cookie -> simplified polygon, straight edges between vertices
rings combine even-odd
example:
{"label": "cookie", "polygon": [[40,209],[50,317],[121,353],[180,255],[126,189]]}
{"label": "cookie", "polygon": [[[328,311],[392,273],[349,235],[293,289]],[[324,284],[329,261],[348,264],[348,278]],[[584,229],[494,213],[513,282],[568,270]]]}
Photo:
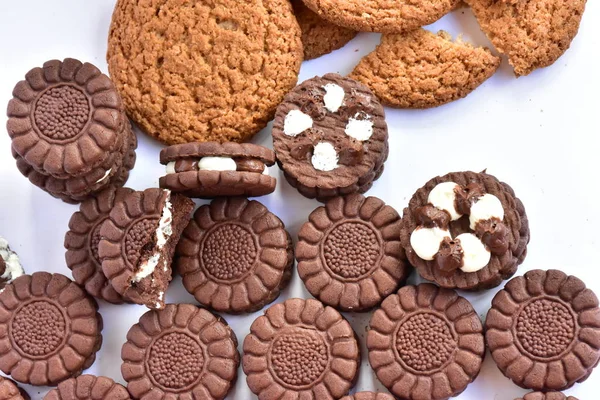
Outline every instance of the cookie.
{"label": "cookie", "polygon": [[114,400],[132,400],[126,388],[107,377],[102,376],[82,375],[78,377],[66,380],[59,384],[57,388],[52,390],[44,396],[44,400],[103,400],[107,399]]}
{"label": "cookie", "polygon": [[587,379],[600,359],[600,311],[598,297],[579,279],[557,270],[534,270],[511,280],[495,296],[485,322],[487,344],[494,360],[504,375],[523,388],[541,391],[565,390],[577,383]]}
{"label": "cookie", "polygon": [[447,32],[441,31],[436,34],[423,29],[419,29],[401,34],[385,34],[375,51],[363,58],[350,75],[350,77],[368,86],[379,99],[386,105],[399,108],[430,108],[442,105],[466,96],[494,74],[501,64],[501,58],[494,55],[487,48],[475,47],[458,39],[455,43]]}
{"label": "cookie", "polygon": [[394,400],[394,397],[390,395],[385,393],[375,392],[369,392],[365,391],[363,392],[359,392],[353,395],[349,395],[341,398],[341,400]]}
{"label": "cookie", "polygon": [[441,0],[437,1],[427,0],[418,0],[414,1],[402,0],[397,1],[371,0],[366,2],[362,0],[304,0],[305,4],[320,16],[338,25],[359,31],[367,31],[387,33],[406,32],[433,23],[458,6],[461,0]]}
{"label": "cookie", "polygon": [[301,30],[302,36],[301,36],[304,49],[304,60],[314,59],[326,54],[330,53],[342,47],[355,37],[358,33],[354,30],[342,27],[323,19],[307,7],[302,0],[292,0],[293,10]]}
{"label": "cookie", "polygon": [[274,192],[276,185],[276,178],[269,175],[268,167],[275,164],[275,155],[273,151],[259,145],[251,144],[205,142],[203,143],[191,143],[171,146],[161,150],[160,159],[161,164],[166,165],[167,175],[160,178],[160,187],[172,190],[190,197],[209,198],[225,196],[244,196],[255,197],[264,195]]}
{"label": "cookie", "polygon": [[30,396],[21,388],[13,381],[9,379],[4,377],[0,377],[0,399],[5,400],[30,400]]}
{"label": "cookie", "polygon": [[291,276],[294,258],[291,237],[286,231],[283,222],[259,202],[237,197],[214,200],[211,204],[200,207],[184,231],[176,251],[176,267],[183,280],[184,287],[203,305],[220,312],[233,313],[247,313],[257,311],[277,298],[281,290],[287,286]]}
{"label": "cookie", "polygon": [[478,173],[468,171],[451,173],[430,180],[414,194],[404,211],[400,239],[410,263],[424,279],[431,280],[443,287],[474,291],[495,287],[513,275],[526,256],[530,236],[528,220],[523,204],[516,196],[512,188],[486,172]]}
{"label": "cookie", "polygon": [[97,312],[98,306],[94,299],[83,291],[79,286],[63,275],[37,272],[31,275],[23,275],[7,286],[0,295],[0,369],[17,382],[39,386],[48,386],[55,385],[66,379],[79,375],[85,369],[92,365],[102,342],[102,316]]}
{"label": "cookie", "polygon": [[176,245],[183,230],[188,222],[189,215],[196,205],[189,198],[160,189],[152,188],[142,192],[138,191],[127,194],[122,201],[115,204],[109,215],[100,228],[100,241],[98,247],[98,255],[102,264],[102,270],[117,293],[137,304],[143,304],[150,308],[163,308],[165,291],[171,279],[171,264]]}
{"label": "cookie", "polygon": [[123,106],[119,95],[110,79],[91,64],[68,58],[63,61],[54,60],[46,62],[42,68],[34,68],[26,74],[26,79],[18,83],[13,90],[13,99],[9,102],[7,112],[8,118],[7,129],[12,141],[12,147],[32,168],[41,173],[59,178],[77,177],[87,174],[102,164],[121,143],[119,133],[122,129],[124,118]]}
{"label": "cookie", "polygon": [[72,272],[74,280],[85,289],[87,293],[97,298],[116,304],[124,303],[124,299],[111,285],[102,270],[102,266],[98,252],[98,248],[101,237],[100,230],[102,225],[115,205],[123,203],[127,195],[131,194],[134,190],[127,188],[117,188],[112,186],[96,196],[85,201],[81,205],[79,211],[73,214],[69,222],[69,230],[65,236],[64,245],[67,250],[65,256],[67,266]]}
{"label": "cookie", "polygon": [[199,141],[239,142],[248,140],[268,124],[285,94],[295,86],[303,54],[300,29],[293,15],[291,6],[287,0],[253,0],[249,1],[223,0],[200,4],[194,2],[186,3],[176,0],[162,0],[140,4],[125,0],[120,0],[116,4],[110,29],[107,58],[110,74],[122,96],[129,116],[149,135],[167,144],[175,144]]}
{"label": "cookie", "polygon": [[18,256],[9,246],[7,240],[0,236],[0,293],[4,290],[5,286],[13,281],[25,273],[22,265]]}
{"label": "cookie", "polygon": [[307,300],[295,298],[272,306],[261,316],[254,321],[250,328],[250,334],[245,338],[243,346],[243,369],[247,377],[247,383],[251,391],[258,396],[259,400],[271,400],[285,398],[313,399],[317,400],[338,399],[346,395],[356,382],[360,363],[360,349],[353,330],[347,320],[336,310],[312,299]]}
{"label": "cookie", "polygon": [[516,76],[527,75],[536,69],[546,67],[553,64],[567,50],[578,31],[580,23],[586,4],[586,0],[563,1],[559,0],[522,1],[465,0],[473,11],[481,28],[498,51],[508,56],[509,63],[513,66]]}
{"label": "cookie", "polygon": [[368,310],[380,304],[383,299],[397,290],[400,284],[408,275],[410,271],[404,252],[399,240],[400,230],[400,217],[396,211],[378,198],[353,194],[348,196],[333,198],[310,214],[309,221],[302,226],[298,234],[299,238],[296,248],[296,257],[298,261],[298,274],[311,294],[325,304],[343,311],[359,312]]}
{"label": "cookie", "polygon": [[515,399],[516,400],[579,400],[575,397],[571,396],[567,396],[562,393],[558,392],[533,392],[526,394],[523,398]]}
{"label": "cookie", "polygon": [[366,86],[351,79],[335,74],[329,74],[305,81],[288,94],[277,110],[272,131],[274,148],[278,163],[289,183],[305,196],[323,201],[333,197],[357,192],[362,193],[369,189],[374,181],[380,176],[389,151],[388,146],[388,134],[383,107]]}
{"label": "cookie", "polygon": [[444,400],[459,395],[479,374],[485,353],[485,347],[482,323],[472,306],[465,298],[458,296],[455,291],[441,288],[431,284],[402,287],[398,292],[387,297],[371,319],[367,339],[370,364],[379,380],[394,396],[408,400]]}
{"label": "cookie", "polygon": [[121,372],[127,384],[127,388],[133,398],[143,400],[168,398],[169,399],[190,399],[217,400],[224,399],[236,380],[240,361],[235,334],[225,321],[206,310],[190,304],[169,304],[162,311],[152,310],[145,313],[129,331],[121,353],[123,361]]}

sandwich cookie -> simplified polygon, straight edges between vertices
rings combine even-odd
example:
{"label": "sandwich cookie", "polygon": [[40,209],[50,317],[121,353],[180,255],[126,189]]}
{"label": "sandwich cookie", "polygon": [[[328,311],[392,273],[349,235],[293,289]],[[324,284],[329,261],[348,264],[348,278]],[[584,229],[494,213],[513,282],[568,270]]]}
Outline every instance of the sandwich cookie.
{"label": "sandwich cookie", "polygon": [[369,392],[365,391],[363,392],[358,392],[353,395],[346,396],[341,398],[341,400],[394,400],[394,397],[386,393],[380,392]]}
{"label": "sandwich cookie", "polygon": [[567,396],[560,392],[532,392],[527,394],[521,398],[515,399],[516,400],[578,400],[575,396]]}
{"label": "sandwich cookie", "polygon": [[0,399],[5,400],[29,400],[31,399],[29,395],[13,381],[10,378],[0,377]]}
{"label": "sandwich cookie", "polygon": [[132,400],[126,388],[107,377],[102,376],[82,375],[78,377],[69,379],[60,383],[57,388],[52,390],[44,396],[44,400]]}

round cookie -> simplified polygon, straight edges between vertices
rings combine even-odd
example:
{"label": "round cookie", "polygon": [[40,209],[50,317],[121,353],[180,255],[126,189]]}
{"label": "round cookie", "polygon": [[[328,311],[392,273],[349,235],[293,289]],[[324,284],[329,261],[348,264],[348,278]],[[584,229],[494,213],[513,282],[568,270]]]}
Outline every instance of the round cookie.
{"label": "round cookie", "polygon": [[527,394],[522,398],[514,399],[517,400],[579,400],[575,397],[571,396],[567,396],[560,392],[532,392]]}
{"label": "round cookie", "polygon": [[176,251],[176,267],[182,278],[184,286],[200,303],[217,311],[231,313],[249,313],[260,309],[274,300],[290,280],[294,258],[292,241],[281,220],[260,203],[237,197],[214,200],[211,204],[200,207],[184,231]]}
{"label": "round cookie", "polygon": [[467,171],[450,173],[430,180],[414,194],[403,214],[400,238],[410,264],[414,266],[421,277],[433,281],[442,287],[466,290],[482,290],[498,286],[503,280],[511,277],[525,258],[530,235],[528,221],[523,204],[515,195],[511,187],[486,172],[478,173]]}
{"label": "round cookie", "polygon": [[359,31],[367,31],[388,33],[409,31],[433,23],[458,6],[461,0],[415,0],[397,0],[393,1],[375,0],[304,0],[304,3],[321,17],[331,21],[335,24]]}
{"label": "round cookie", "polygon": [[459,395],[479,374],[485,353],[485,345],[482,325],[477,314],[469,302],[452,290],[440,288],[431,284],[421,284],[417,286],[407,286],[386,298],[371,319],[367,339],[370,364],[381,383],[389,389],[394,396],[408,400],[444,400]]}
{"label": "round cookie", "polygon": [[357,392],[356,394],[343,397],[339,400],[394,400],[394,397],[386,393],[378,392],[369,392],[366,391],[362,392]]}
{"label": "round cookie", "polygon": [[21,388],[13,381],[9,379],[4,377],[0,377],[0,400],[30,400],[30,396]]}
{"label": "round cookie", "polygon": [[0,369],[18,382],[40,386],[55,385],[64,380],[78,375],[92,364],[102,342],[102,317],[97,311],[97,303],[76,284],[63,275],[37,272],[31,275],[24,275],[5,287],[4,291],[0,294],[0,363]]}
{"label": "round cookie", "polygon": [[121,0],[116,4],[110,29],[107,58],[110,74],[121,94],[128,114],[146,133],[168,144],[184,143],[198,141],[247,141],[272,119],[275,109],[289,90],[296,84],[303,53],[300,29],[293,15],[291,6],[287,0],[252,0],[248,1],[220,0],[209,3],[183,3],[177,0],[161,0],[144,4]]}
{"label": "round cookie", "polygon": [[13,99],[9,102],[7,112],[8,116],[7,129],[12,141],[12,147],[35,171],[62,179],[86,174],[100,166],[121,143],[119,133],[122,129],[123,121],[123,104],[111,80],[91,64],[68,58],[63,61],[54,60],[46,62],[42,68],[34,68],[26,74],[26,80],[19,82],[13,90]]}
{"label": "round cookie", "polygon": [[247,377],[247,383],[251,391],[257,395],[260,400],[272,400],[284,398],[295,398],[320,400],[337,399],[346,395],[356,382],[360,363],[360,349],[353,330],[348,322],[340,313],[316,300],[294,298],[272,306],[261,316],[254,321],[250,328],[250,334],[245,338],[243,346],[243,369]]}
{"label": "round cookie", "polygon": [[342,47],[357,35],[356,31],[336,25],[320,17],[306,6],[302,0],[292,0],[293,11],[300,26],[302,34],[302,41],[304,49],[304,59],[307,60],[313,59],[329,53]]}
{"label": "round cookie", "polygon": [[508,282],[503,290],[499,291],[494,298],[485,322],[487,344],[494,360],[504,375],[523,388],[541,391],[565,390],[577,383],[586,380],[600,360],[600,311],[598,297],[579,279],[557,270],[533,270]]}
{"label": "round cookie", "polygon": [[383,170],[383,165],[388,155],[388,134],[383,107],[366,86],[353,80],[334,74],[328,74],[322,77],[316,77],[302,83],[287,95],[277,110],[272,131],[274,148],[278,163],[289,183],[305,196],[323,201],[333,197],[357,192],[362,193],[370,188],[374,180],[378,179]]}
{"label": "round cookie", "polygon": [[18,256],[9,246],[7,240],[0,236],[0,293],[4,290],[5,286],[24,274],[25,272]]}
{"label": "round cookie", "polygon": [[126,388],[107,377],[102,376],[82,375],[78,377],[69,379],[60,383],[57,388],[52,390],[44,396],[44,400],[103,400],[107,399],[114,400],[132,400]]}
{"label": "round cookie", "polygon": [[127,383],[127,388],[133,398],[143,400],[166,398],[177,400],[191,399],[216,400],[224,399],[236,380],[240,361],[235,334],[224,320],[206,310],[190,304],[170,304],[160,311],[153,310],[145,313],[129,331],[121,353],[123,361],[121,372]]}
{"label": "round cookie", "polygon": [[353,194],[348,196],[333,198],[310,214],[309,221],[302,226],[298,234],[299,238],[296,248],[296,257],[298,261],[298,273],[310,293],[325,304],[343,311],[359,312],[368,310],[380,304],[383,299],[397,290],[400,284],[408,275],[410,271],[404,252],[399,240],[400,228],[400,217],[396,211],[378,198]]}
{"label": "round cookie", "polygon": [[98,252],[98,246],[101,238],[100,229],[104,221],[108,218],[109,214],[116,204],[122,203],[127,195],[134,191],[128,188],[118,188],[111,186],[96,196],[85,201],[81,205],[79,211],[73,214],[69,222],[69,230],[65,236],[64,245],[67,250],[65,256],[67,265],[72,272],[74,280],[79,284],[92,296],[116,304],[124,303],[124,299],[112,286],[104,274]]}

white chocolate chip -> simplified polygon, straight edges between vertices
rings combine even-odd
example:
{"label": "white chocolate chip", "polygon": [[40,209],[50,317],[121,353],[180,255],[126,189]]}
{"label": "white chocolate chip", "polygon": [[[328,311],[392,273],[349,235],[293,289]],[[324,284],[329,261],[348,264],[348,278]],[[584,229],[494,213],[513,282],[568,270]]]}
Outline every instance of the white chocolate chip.
{"label": "white chocolate chip", "polygon": [[456,194],[455,190],[460,186],[454,182],[443,182],[434,187],[429,194],[428,198],[428,202],[438,209],[447,211],[450,215],[452,221],[457,220],[462,216],[456,209],[455,202],[456,198]]}
{"label": "white chocolate chip", "polygon": [[311,161],[313,166],[316,170],[325,171],[330,171],[338,167],[338,163],[339,157],[334,147],[331,143],[325,142],[319,142],[314,148],[313,155]]}
{"label": "white chocolate chip", "polygon": [[349,136],[355,139],[360,141],[364,141],[369,140],[373,133],[373,122],[368,119],[356,119],[360,116],[358,112],[355,116],[350,118],[347,124],[345,129],[345,133]]}
{"label": "white chocolate chip", "polygon": [[172,161],[168,163],[166,167],[166,173],[169,174],[175,174],[176,172],[175,168],[176,162],[174,161]]}
{"label": "white chocolate chip", "polygon": [[237,171],[237,166],[235,162],[232,158],[228,157],[204,157],[199,160],[198,165],[198,169],[202,171]]}
{"label": "white chocolate chip", "polygon": [[463,265],[460,269],[464,272],[475,272],[485,267],[489,262],[492,254],[487,250],[485,246],[478,237],[471,233],[464,233],[458,236],[457,236],[455,240],[459,240],[463,251]]}
{"label": "white chocolate chip", "polygon": [[286,116],[284,122],[284,134],[294,137],[308,129],[312,128],[313,124],[312,118],[308,115],[299,110],[291,110]]}
{"label": "white chocolate chip", "polygon": [[481,197],[471,206],[470,215],[470,227],[473,231],[479,221],[487,220],[493,218],[498,218],[501,222],[504,218],[504,211],[501,201],[495,196],[490,194],[486,194]]}
{"label": "white chocolate chip", "polygon": [[325,89],[326,93],[324,96],[324,102],[325,108],[329,111],[333,113],[337,112],[342,105],[344,100],[345,94],[344,89],[340,86],[336,84],[329,83],[322,87]]}
{"label": "white chocolate chip", "polygon": [[450,232],[436,227],[432,228],[417,228],[411,233],[410,242],[411,246],[415,252],[421,259],[429,261],[434,259],[434,256],[438,253],[442,240],[446,237],[451,237]]}

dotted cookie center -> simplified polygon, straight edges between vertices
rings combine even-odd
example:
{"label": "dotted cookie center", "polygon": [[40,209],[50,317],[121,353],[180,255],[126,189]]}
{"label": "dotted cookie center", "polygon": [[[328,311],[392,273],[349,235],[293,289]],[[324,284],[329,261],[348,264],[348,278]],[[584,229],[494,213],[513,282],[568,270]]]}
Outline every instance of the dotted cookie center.
{"label": "dotted cookie center", "polygon": [[137,222],[129,229],[125,238],[125,244],[124,246],[126,258],[130,265],[136,265],[142,253],[143,248],[148,244],[152,242],[152,238],[158,226],[158,219],[144,219]]}
{"label": "dotted cookie center", "polygon": [[376,265],[381,253],[380,244],[374,231],[369,227],[360,223],[345,223],[336,227],[330,232],[325,241],[323,248],[323,252],[326,264],[333,273],[345,279],[353,279],[361,277],[373,269]]}
{"label": "dotted cookie center", "polygon": [[452,334],[448,323],[439,317],[428,313],[420,313],[412,316],[405,321],[397,332],[396,341],[396,346],[399,356],[406,365],[416,371],[423,372],[433,371],[443,366],[450,358],[457,346],[456,340]]}
{"label": "dotted cookie center", "polygon": [[287,384],[294,386],[301,386],[308,385],[316,381],[325,370],[328,362],[328,353],[327,348],[321,337],[308,331],[304,332],[296,332],[285,334],[277,338],[274,343],[271,350],[271,362],[273,370],[277,377]]}
{"label": "dotted cookie center", "polygon": [[540,299],[532,302],[525,307],[521,312],[518,317],[516,328],[516,333],[520,343],[527,352],[535,356],[543,358],[548,358],[556,356],[565,351],[572,342],[575,336],[575,323],[571,314],[568,309],[564,305],[557,301],[546,299]]}
{"label": "dotted cookie center", "polygon": [[173,332],[160,337],[151,347],[148,363],[149,372],[157,383],[165,388],[174,389],[180,389],[188,386],[193,383],[200,377],[204,363],[204,356],[201,348],[197,342],[189,336],[183,333]]}
{"label": "dotted cookie center", "polygon": [[88,121],[90,109],[86,95],[80,90],[68,85],[64,85],[51,88],[42,94],[36,104],[34,115],[35,124],[43,135],[54,140],[68,140],[78,135],[82,130]]}
{"label": "dotted cookie center", "polygon": [[102,223],[98,223],[94,228],[90,236],[90,244],[89,248],[95,260],[98,264],[101,264],[100,259],[98,252],[98,247],[101,239],[100,230]]}
{"label": "dotted cookie center", "polygon": [[66,323],[62,313],[55,305],[45,301],[37,301],[26,305],[18,311],[12,322],[12,338],[23,353],[35,357],[44,356],[52,353],[60,346],[66,335]]}
{"label": "dotted cookie center", "polygon": [[246,229],[236,224],[225,224],[218,227],[208,234],[205,240],[202,255],[202,259],[204,267],[208,273],[216,279],[225,280],[231,280],[239,278],[252,268],[257,258],[257,249],[252,234]]}

